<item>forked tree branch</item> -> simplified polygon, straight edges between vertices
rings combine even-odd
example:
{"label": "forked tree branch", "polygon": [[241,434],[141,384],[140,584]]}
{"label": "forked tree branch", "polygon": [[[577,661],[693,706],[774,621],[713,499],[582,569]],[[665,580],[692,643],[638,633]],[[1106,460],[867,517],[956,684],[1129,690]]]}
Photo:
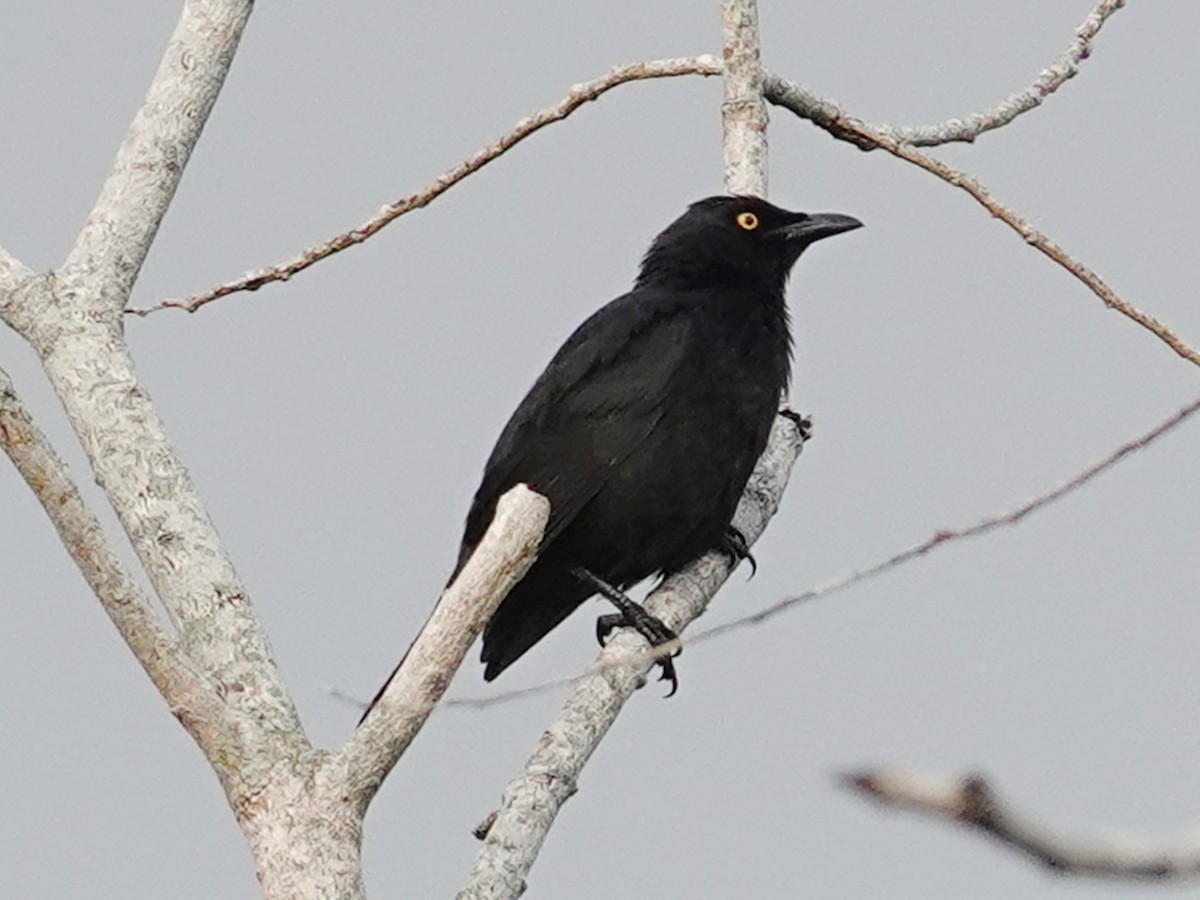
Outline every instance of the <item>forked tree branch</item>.
{"label": "forked tree branch", "polygon": [[453,585],[446,590],[399,668],[380,703],[339,753],[316,751],[297,754],[280,765],[262,790],[236,809],[239,821],[253,851],[261,884],[268,898],[336,897],[340,900],[360,900],[365,896],[360,858],[363,815],[380,785],[435,706],[491,611],[533,559],[548,517],[548,502],[521,484],[504,495],[483,539]]}
{"label": "forked tree branch", "polygon": [[[123,331],[121,310],[218,93],[253,3],[249,0],[186,0],[157,72],[123,142],[93,210],[64,266],[50,276],[23,278],[0,312],[36,352],[101,485],[181,638],[174,651],[209,685],[222,706],[224,744],[202,743],[234,806],[266,785],[281,756],[310,751],[293,704],[283,684],[242,585],[197,492],[137,374]],[[195,701],[186,696],[166,698],[174,708]],[[158,683],[160,688],[183,684],[185,679]],[[139,658],[162,649],[140,647]]]}
{"label": "forked tree branch", "polygon": [[[562,805],[574,794],[579,775],[634,691],[641,686],[657,655],[640,635],[622,628],[599,654],[542,737],[521,773],[505,787],[500,806],[476,832],[483,839],[472,873],[457,900],[497,900],[518,897],[525,888],[525,880]],[[806,435],[791,418],[778,416],[769,441],[741,500],[733,523],[753,545],[777,509]],[[669,579],[647,598],[645,608],[679,634],[702,613],[733,569],[727,555],[712,552]]]}
{"label": "forked tree branch", "polygon": [[64,462],[58,456],[21,402],[7,373],[0,369],[0,444],[49,517],[65,547],[121,635],[171,708],[203,749],[212,750],[221,745],[224,726],[218,698],[205,678],[190,666],[158,622],[152,604],[115,555],[98,520],[87,507]]}
{"label": "forked tree branch", "polygon": [[[1038,74],[1032,83],[995,106],[960,118],[953,118],[934,124],[915,126],[878,126],[877,130],[898,141],[919,147],[931,147],[953,142],[971,142],[984,133],[1005,126],[1022,114],[1035,108],[1077,74],[1081,63],[1090,56],[1094,39],[1110,16],[1125,5],[1126,0],[1100,0],[1076,30],[1068,47],[1056,60]],[[875,149],[869,143],[863,149]],[[831,101],[818,101],[827,105]]]}
{"label": "forked tree branch", "polygon": [[1123,879],[1155,880],[1194,878],[1200,874],[1200,841],[1193,832],[1172,840],[1146,838],[1082,836],[1068,834],[1019,811],[1000,798],[984,778],[974,774],[957,780],[891,769],[874,769],[842,775],[842,783],[888,806],[929,815],[971,827],[1061,873]]}
{"label": "forked tree branch", "polygon": [[500,498],[491,525],[454,582],[447,588],[391,678],[377,705],[372,709],[347,745],[330,762],[331,767],[345,772],[345,793],[357,799],[364,811],[385,777],[408,747],[444,693],[471,645],[505,596],[533,563],[549,516],[549,501],[524,485],[517,485]]}
{"label": "forked tree branch", "polygon": [[[254,291],[268,284],[285,281],[323,259],[362,242],[408,212],[426,206],[445,191],[548,124],[562,120],[585,103],[618,86],[633,81],[688,75],[719,76],[726,70],[719,59],[704,55],[618,66],[596,79],[574,86],[560,102],[518,122],[508,133],[447,172],[418,192],[386,206],[356,228],[304,250],[291,259],[251,272],[192,297],[164,300],[150,306],[130,308],[125,312],[142,316],[168,308],[194,312],[213,301],[239,292]],[[1031,85],[992,108],[936,124],[919,126],[875,126],[875,131],[896,141],[929,146],[955,141],[972,141],[983,133],[1001,127],[1034,108],[1077,73],[1080,62],[1091,54],[1091,42],[1109,18],[1126,0],[1101,0],[1079,27],[1067,51],[1038,75]],[[882,144],[851,130],[837,129],[836,122],[852,118],[836,103],[767,73],[759,77],[768,101],[779,104],[865,150],[874,150]],[[743,137],[725,145],[734,160],[766,153],[765,108],[757,138]],[[758,121],[753,99],[745,93],[749,83],[725,88],[733,94],[726,103],[747,104],[744,111]],[[731,45],[728,51],[734,58],[758,59],[756,44]],[[765,174],[762,185],[726,185],[731,192],[765,194]],[[776,96],[786,83],[786,101]]]}
{"label": "forked tree branch", "polygon": [[1025,219],[995,198],[979,180],[944,163],[835,108],[814,107],[811,98],[801,86],[769,74],[765,88],[769,99],[824,128],[836,137],[872,144],[935,175],[944,181],[965,191],[990,213],[1010,227],[1028,244],[1042,253],[1083,283],[1105,304],[1148,330],[1167,344],[1180,356],[1200,366],[1200,353],[1157,318],[1124,300],[1095,272],[1075,259],[1060,246],[1034,227]]}
{"label": "forked tree branch", "polygon": [[35,278],[35,273],[8,252],[4,247],[0,245],[0,319],[6,319],[14,303],[18,292]]}
{"label": "forked tree branch", "polygon": [[58,276],[69,290],[81,290],[91,305],[116,312],[122,309],[181,178],[192,151],[218,97],[253,6],[253,0],[187,0],[144,101],[127,132],[95,204]]}

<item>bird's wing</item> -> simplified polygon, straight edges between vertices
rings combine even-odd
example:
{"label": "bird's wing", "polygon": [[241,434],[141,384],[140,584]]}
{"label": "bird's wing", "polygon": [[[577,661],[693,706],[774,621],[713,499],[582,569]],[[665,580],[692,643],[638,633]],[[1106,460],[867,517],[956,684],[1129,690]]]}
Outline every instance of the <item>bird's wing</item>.
{"label": "bird's wing", "polygon": [[510,419],[490,457],[467,522],[460,565],[489,525],[497,498],[515,483],[528,483],[551,500],[551,515],[542,547],[547,546],[602,487],[614,471],[658,426],[670,397],[672,382],[681,375],[690,324],[672,298],[640,290],[617,299],[586,320],[561,348]]}

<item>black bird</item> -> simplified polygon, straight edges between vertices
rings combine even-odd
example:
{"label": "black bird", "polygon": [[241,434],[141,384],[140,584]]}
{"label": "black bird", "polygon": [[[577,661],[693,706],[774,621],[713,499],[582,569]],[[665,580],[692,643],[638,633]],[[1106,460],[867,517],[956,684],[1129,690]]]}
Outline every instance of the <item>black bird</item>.
{"label": "black bird", "polygon": [[[484,678],[490,682],[590,597],[600,592],[624,608],[620,617],[607,617],[597,626],[601,636],[615,624],[634,624],[656,644],[672,636],[661,624],[619,593],[653,574],[669,575],[710,550],[722,549],[738,557],[747,556],[744,540],[730,527],[736,504],[763,449],[789,375],[791,339],[784,291],[791,268],[806,247],[823,238],[862,226],[849,215],[792,213],[755,197],[717,196],[698,201],[656,238],[643,260],[634,288],[594,313],[567,339],[513,414],[491,454],[468,515],[455,576],[491,523],[498,498],[517,483],[527,483],[550,500],[550,517],[537,561],[501,604],[483,633]],[[674,678],[667,660],[663,676]]]}

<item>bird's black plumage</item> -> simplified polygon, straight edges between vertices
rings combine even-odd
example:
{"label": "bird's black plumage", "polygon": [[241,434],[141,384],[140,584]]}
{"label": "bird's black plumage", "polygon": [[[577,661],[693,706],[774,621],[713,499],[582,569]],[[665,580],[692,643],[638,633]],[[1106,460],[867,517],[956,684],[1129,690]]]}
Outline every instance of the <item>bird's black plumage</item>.
{"label": "bird's black plumage", "polygon": [[597,590],[571,571],[578,566],[622,590],[656,573],[669,574],[708,551],[725,545],[736,504],[762,451],[789,377],[791,342],[784,292],[789,272],[802,251],[812,242],[862,225],[848,215],[791,213],[757,198],[718,196],[696,202],[652,242],[633,289],[594,313],[567,339],[517,408],[492,451],[466,521],[456,573],[480,541],[493,516],[498,498],[517,483],[526,483],[550,499],[550,517],[538,560],[502,603],[484,630],[482,656],[487,681],[495,678]]}

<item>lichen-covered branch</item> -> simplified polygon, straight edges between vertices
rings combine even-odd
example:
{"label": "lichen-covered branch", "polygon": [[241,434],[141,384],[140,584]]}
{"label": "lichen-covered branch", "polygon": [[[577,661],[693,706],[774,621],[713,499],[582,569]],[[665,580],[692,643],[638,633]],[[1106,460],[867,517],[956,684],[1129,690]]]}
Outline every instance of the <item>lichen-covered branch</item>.
{"label": "lichen-covered branch", "polygon": [[[627,629],[621,629],[604,648],[543,735],[522,772],[504,789],[500,807],[479,830],[482,842],[471,876],[457,900],[494,900],[517,897],[523,892],[526,878],[561,807],[575,793],[578,776],[632,694],[642,683],[656,656],[643,637]],[[805,437],[799,425],[782,415],[777,417],[768,445],[740,501],[734,524],[752,545],[757,540],[776,511]],[[732,571],[729,558],[723,553],[710,553],[669,579],[646,599],[646,609],[679,634],[706,610],[710,601]]]}
{"label": "lichen-covered branch", "polygon": [[187,0],[158,70],[114,162],[113,168],[66,264],[37,293],[26,296],[19,330],[35,349],[104,490],[181,637],[181,650],[212,680],[234,716],[245,717],[243,736],[269,732],[306,745],[297,714],[278,674],[248,598],[199,495],[141,381],[124,338],[120,311],[222,84],[252,5],[248,0]]}
{"label": "lichen-covered branch", "polygon": [[768,114],[763,95],[763,72],[760,60],[760,41],[756,0],[722,0],[722,28],[724,100],[721,109],[723,133],[724,179],[726,191],[731,194],[745,194],[766,197],[768,184],[767,137]]}
{"label": "lichen-covered branch", "polygon": [[35,278],[35,273],[9,253],[4,247],[0,245],[0,319],[6,319],[14,302],[18,291]]}
{"label": "lichen-covered branch", "polygon": [[144,101],[129,128],[95,204],[58,276],[66,289],[91,295],[90,303],[116,315],[124,305],[201,132],[218,97],[252,8],[254,0],[187,0]]}
{"label": "lichen-covered branch", "polygon": [[21,402],[7,373],[0,369],[0,445],[43,507],[74,562],[122,636],[160,692],[169,700],[173,712],[206,750],[219,747],[223,730],[219,700],[203,676],[188,665],[159,623],[150,602],[113,552],[97,519],[87,507],[64,462],[58,456]]}
{"label": "lichen-covered branch", "polygon": [[953,779],[891,769],[876,769],[850,773],[842,777],[842,783],[887,806],[927,814],[974,828],[1060,873],[1122,879],[1169,879],[1194,878],[1200,874],[1200,841],[1194,832],[1175,839],[1088,836],[1072,835],[1021,812],[999,797],[984,777],[974,775]]}
{"label": "lichen-covered branch", "polygon": [[439,599],[430,617],[410,647],[376,705],[370,711],[352,739],[330,764],[345,771],[345,793],[358,800],[363,811],[392,767],[412,741],[444,693],[469,648],[506,595],[533,563],[549,516],[549,504],[545,497],[519,484],[500,498],[492,523],[463,569]]}
{"label": "lichen-covered branch", "polygon": [[[982,134],[1007,125],[1020,115],[1040,106],[1044,100],[1079,73],[1079,65],[1092,54],[1092,42],[1112,14],[1125,5],[1127,0],[1100,0],[1080,25],[1061,56],[1037,74],[1032,83],[989,109],[930,125],[873,125],[874,130],[897,142],[914,146],[935,146],[957,142],[971,143]],[[849,140],[864,150],[875,150],[881,145],[850,132],[836,132],[836,122],[850,117],[839,104],[798,85],[794,85],[787,105],[794,113],[834,132],[835,136]],[[767,76],[768,96],[782,82],[778,76]]]}
{"label": "lichen-covered branch", "polygon": [[[308,743],[242,585],[195,488],[139,378],[123,333],[122,308],[225,76],[252,3],[248,0],[187,0],[158,71],[116,157],[112,170],[66,264],[49,275],[32,275],[5,256],[6,283],[0,316],[34,348],[92,467],[96,480],[114,509],[179,636],[169,655],[146,604],[110,566],[98,592],[143,664],[152,657],[177,660],[173,679],[151,672],[172,708],[190,715],[206,699],[199,685],[207,685],[220,704],[204,711],[212,723],[186,722],[208,755],[235,807],[266,784],[283,756],[309,750]],[[67,549],[91,556],[98,535],[81,519],[72,526],[91,541]],[[81,562],[99,566],[100,557]]]}
{"label": "lichen-covered branch", "polygon": [[550,508],[545,498],[520,484],[502,497],[486,534],[453,585],[446,590],[375,707],[348,743],[339,752],[305,751],[297,754],[277,769],[262,790],[237,807],[238,820],[252,848],[265,896],[286,900],[314,897],[359,900],[364,896],[360,855],[363,817],[370,800],[437,703],[487,618],[535,558]]}

